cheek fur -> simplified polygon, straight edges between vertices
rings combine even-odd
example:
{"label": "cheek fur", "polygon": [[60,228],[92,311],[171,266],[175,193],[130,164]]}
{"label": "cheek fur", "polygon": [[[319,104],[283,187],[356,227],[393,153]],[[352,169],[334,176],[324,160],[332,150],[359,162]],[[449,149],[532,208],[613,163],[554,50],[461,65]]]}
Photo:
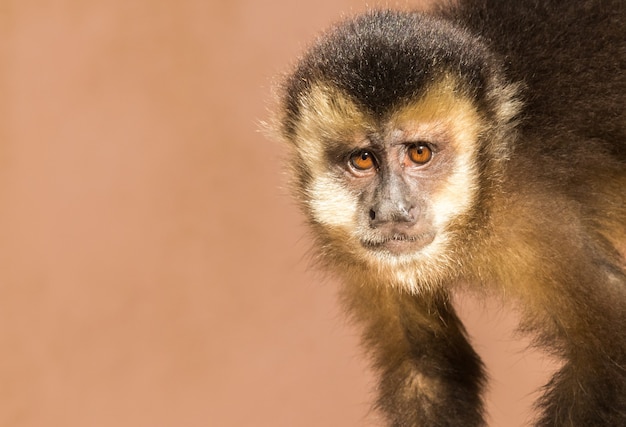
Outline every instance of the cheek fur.
{"label": "cheek fur", "polygon": [[314,220],[319,223],[326,226],[354,230],[358,227],[356,223],[357,213],[356,209],[359,203],[358,198],[339,183],[336,177],[326,175],[322,175],[315,179],[308,191],[309,195],[309,203]]}
{"label": "cheek fur", "polygon": [[477,173],[476,169],[473,165],[471,155],[468,153],[464,155],[457,154],[453,168],[452,173],[448,175],[444,183],[439,186],[440,190],[434,193],[431,200],[431,208],[434,226],[436,230],[444,230],[449,223],[456,217],[466,212],[472,205],[476,191]]}

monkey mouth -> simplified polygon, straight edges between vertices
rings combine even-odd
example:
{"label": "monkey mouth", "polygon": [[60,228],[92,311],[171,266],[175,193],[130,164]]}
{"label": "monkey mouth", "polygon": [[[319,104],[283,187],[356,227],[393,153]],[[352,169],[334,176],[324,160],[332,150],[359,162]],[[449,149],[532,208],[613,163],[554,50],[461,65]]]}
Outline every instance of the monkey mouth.
{"label": "monkey mouth", "polygon": [[386,252],[397,255],[417,252],[429,244],[434,240],[434,233],[426,233],[417,235],[397,234],[389,236],[384,236],[362,239],[361,244],[366,248],[370,250]]}

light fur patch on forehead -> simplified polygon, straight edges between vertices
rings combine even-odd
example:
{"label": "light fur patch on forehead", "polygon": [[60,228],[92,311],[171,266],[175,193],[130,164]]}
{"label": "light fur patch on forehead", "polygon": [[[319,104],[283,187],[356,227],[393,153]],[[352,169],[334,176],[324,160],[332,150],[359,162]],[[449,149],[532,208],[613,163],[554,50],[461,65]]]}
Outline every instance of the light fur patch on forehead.
{"label": "light fur patch on forehead", "polygon": [[295,142],[309,167],[316,171],[316,164],[324,160],[324,151],[329,143],[352,143],[358,135],[364,135],[374,128],[372,121],[358,106],[336,88],[318,84],[311,89],[308,94],[302,97],[299,118],[296,128],[295,137]]}
{"label": "light fur patch on forehead", "polygon": [[472,146],[467,148],[475,148],[477,137],[483,124],[475,105],[463,92],[452,77],[445,77],[437,83],[432,84],[424,95],[413,101],[405,104],[396,109],[391,115],[387,125],[391,129],[400,129],[409,132],[432,134],[434,138],[439,137],[445,138],[455,144],[467,144],[471,142]]}

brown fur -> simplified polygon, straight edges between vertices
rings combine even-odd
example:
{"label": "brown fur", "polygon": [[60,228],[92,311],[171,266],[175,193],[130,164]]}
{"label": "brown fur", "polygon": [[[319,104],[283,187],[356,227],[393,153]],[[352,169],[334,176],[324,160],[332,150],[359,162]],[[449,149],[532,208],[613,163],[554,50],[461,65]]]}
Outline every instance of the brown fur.
{"label": "brown fur", "polygon": [[[386,11],[372,12],[342,23],[328,32],[309,50],[286,81],[275,127],[280,137],[289,143],[295,193],[312,228],[320,261],[343,280],[342,299],[351,316],[363,327],[363,340],[380,375],[378,407],[392,426],[484,426],[481,395],[485,380],[483,369],[451,304],[450,292],[459,285],[512,298],[523,310],[521,329],[533,335],[537,344],[563,359],[563,367],[549,383],[540,402],[537,426],[626,426],[626,115],[623,102],[626,97],[626,7],[621,0],[559,2],[526,0],[509,7],[508,2],[467,0],[437,8],[433,16]],[[413,164],[405,153],[417,144],[434,153],[426,164]],[[349,160],[362,152],[374,160],[374,169],[356,170]],[[582,64],[579,58],[587,54],[595,62]]]}

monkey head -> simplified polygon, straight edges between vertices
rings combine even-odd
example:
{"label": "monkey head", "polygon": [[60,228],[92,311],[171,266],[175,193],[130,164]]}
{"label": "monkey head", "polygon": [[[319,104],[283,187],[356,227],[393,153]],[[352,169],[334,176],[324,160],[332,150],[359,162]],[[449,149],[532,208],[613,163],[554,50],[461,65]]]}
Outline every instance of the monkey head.
{"label": "monkey head", "polygon": [[460,267],[465,252],[473,245],[472,236],[489,217],[489,193],[495,191],[502,165],[506,160],[518,105],[515,96],[515,86],[504,84],[494,59],[477,40],[461,31],[434,18],[411,14],[398,14],[386,20],[376,19],[377,14],[395,14],[387,11],[370,13],[334,27],[319,40],[300,61],[283,86],[282,108],[278,118],[278,131],[291,147],[290,163],[296,194],[317,238],[322,260],[341,274],[352,274],[356,268],[360,277],[394,277],[396,285],[415,293],[425,287],[433,287]]}

